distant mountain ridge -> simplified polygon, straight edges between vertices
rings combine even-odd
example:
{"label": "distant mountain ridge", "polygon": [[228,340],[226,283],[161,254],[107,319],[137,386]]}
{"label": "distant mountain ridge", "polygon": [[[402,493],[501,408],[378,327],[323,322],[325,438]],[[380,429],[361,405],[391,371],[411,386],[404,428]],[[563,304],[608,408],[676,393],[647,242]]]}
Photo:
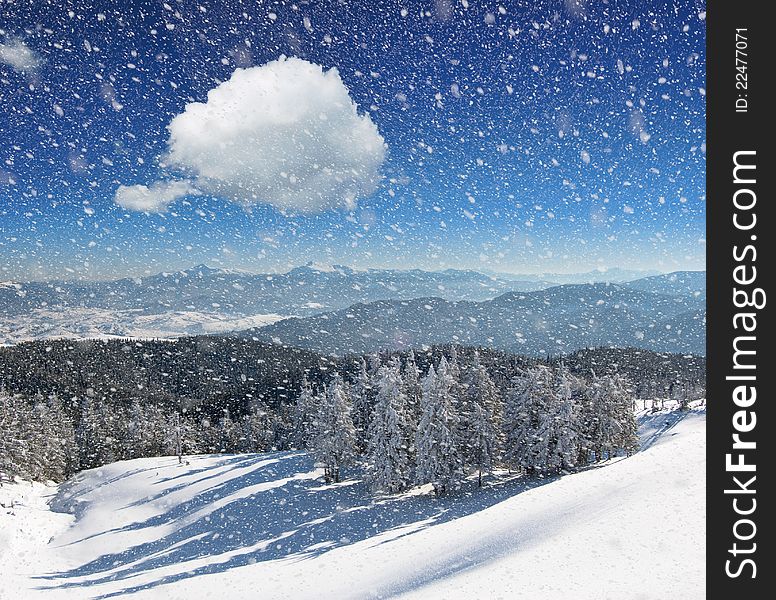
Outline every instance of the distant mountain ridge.
{"label": "distant mountain ridge", "polygon": [[[357,270],[346,266],[309,263],[281,274],[257,274],[198,265],[183,271],[101,282],[0,283],[0,343],[59,337],[88,338],[111,337],[169,338],[210,333],[228,334],[253,327],[244,334],[329,353],[366,352],[381,348],[453,342],[487,345],[525,353],[555,353],[595,345],[629,345],[664,351],[703,353],[705,345],[705,272],[679,272],[616,283],[578,283],[555,285],[547,281],[508,280],[470,270]],[[582,280],[613,271],[578,274]]]}
{"label": "distant mountain ridge", "polygon": [[436,297],[359,303],[345,309],[303,318],[290,318],[240,334],[261,340],[333,354],[364,353],[387,349],[427,346],[449,342],[494,347],[525,354],[556,354],[595,346],[637,347],[658,351],[705,354],[705,297],[684,292],[672,295],[640,289],[652,285],[659,288],[666,282],[659,280],[652,283],[622,284],[583,284],[563,285],[530,292],[509,292],[486,301],[450,301]]}
{"label": "distant mountain ridge", "polygon": [[515,289],[535,289],[542,284],[509,281],[491,277],[472,271],[447,271],[443,272],[375,270],[359,271],[339,266],[326,269],[312,265],[301,266],[281,274],[257,274],[223,270],[199,265],[187,270],[138,278],[125,278],[113,281],[4,283],[0,288],[0,312],[9,315],[21,315],[40,308],[71,307],[119,310],[142,310],[149,314],[177,311],[208,311],[240,315],[265,314],[303,315],[345,307],[358,302],[435,295],[452,299],[482,300]]}
{"label": "distant mountain ridge", "polygon": [[518,279],[528,281],[547,281],[557,285],[581,283],[598,283],[602,282],[617,283],[622,283],[638,279],[662,275],[659,271],[651,270],[627,269],[615,267],[606,269],[598,269],[590,271],[577,273],[554,273],[550,272],[537,274],[509,274],[494,272],[489,274],[504,277],[508,279]]}
{"label": "distant mountain ridge", "polygon": [[[171,311],[206,311],[228,313],[232,315],[277,314],[302,316],[345,307],[360,302],[435,296],[450,300],[486,300],[509,291],[529,291],[543,289],[557,283],[532,276],[508,276],[486,275],[477,271],[448,269],[441,271],[375,269],[359,270],[339,265],[322,265],[312,262],[280,274],[255,274],[249,272],[214,268],[203,264],[182,271],[161,273],[146,277],[130,277],[109,281],[0,282],[0,314],[19,315],[41,308],[72,307],[117,310],[141,310],[151,315]],[[587,281],[593,274],[579,274],[582,280]]]}
{"label": "distant mountain ridge", "polygon": [[628,288],[637,289],[672,295],[691,295],[700,299],[706,299],[706,275],[705,271],[678,271],[672,273],[646,277],[627,282]]}

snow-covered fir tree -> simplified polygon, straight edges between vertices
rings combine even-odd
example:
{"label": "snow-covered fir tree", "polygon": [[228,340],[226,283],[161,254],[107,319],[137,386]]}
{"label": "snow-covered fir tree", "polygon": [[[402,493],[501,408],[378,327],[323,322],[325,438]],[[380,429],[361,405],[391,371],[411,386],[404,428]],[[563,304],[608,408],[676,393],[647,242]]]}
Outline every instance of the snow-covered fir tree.
{"label": "snow-covered fir tree", "polygon": [[377,390],[376,401],[369,430],[369,438],[367,458],[367,477],[374,490],[394,493],[405,489],[412,480],[412,467],[409,447],[413,432],[409,421],[407,401],[402,380],[399,359],[395,358],[379,369],[376,384]]}
{"label": "snow-covered fir tree", "polygon": [[75,433],[76,441],[78,448],[78,463],[81,470],[93,468],[114,460],[114,454],[111,448],[113,436],[109,436],[106,430],[107,421],[101,411],[95,404],[92,398],[87,394],[80,399],[79,408],[80,415]]}
{"label": "snow-covered fir tree", "polygon": [[616,373],[612,375],[594,376],[590,389],[591,402],[593,417],[589,433],[590,445],[598,462],[615,456],[620,450],[630,453],[638,449],[638,443],[637,427],[631,398],[626,381],[623,377]]}
{"label": "snow-covered fir tree", "polygon": [[443,356],[436,371],[432,365],[422,382],[422,410],[416,437],[416,480],[418,484],[432,483],[436,495],[441,495],[457,484],[462,473],[462,462],[457,443],[458,418],[453,405],[453,388],[455,383],[446,360]]}
{"label": "snow-covered fir tree", "polygon": [[222,453],[233,453],[238,451],[242,444],[241,434],[242,435],[240,426],[232,419],[230,411],[224,408],[223,414],[218,423],[218,447],[217,452]]}
{"label": "snow-covered fir tree", "polygon": [[417,364],[414,351],[410,350],[405,360],[402,372],[403,391],[407,399],[407,406],[408,418],[413,427],[416,428],[419,421],[421,408],[421,398],[422,392],[420,380],[421,374]]}
{"label": "snow-covered fir tree", "polygon": [[464,371],[463,402],[466,412],[460,419],[467,426],[458,428],[462,439],[462,450],[465,467],[475,469],[478,474],[478,485],[481,485],[483,472],[491,472],[496,463],[500,460],[502,445],[502,414],[501,400],[497,389],[486,369],[480,361],[479,354],[475,353],[473,361]]}
{"label": "snow-covered fir tree", "polygon": [[125,424],[120,436],[121,456],[126,459],[130,459],[147,456],[151,455],[152,450],[151,433],[148,426],[146,413],[138,398],[134,398],[127,413]]}
{"label": "snow-covered fir tree", "polygon": [[548,367],[541,365],[526,369],[522,376],[515,378],[505,397],[504,413],[505,457],[509,464],[532,473],[540,464],[538,455],[540,442],[539,432],[543,422],[543,418],[552,402],[551,394],[552,386],[552,370]]}
{"label": "snow-covered fir tree", "polygon": [[[154,404],[144,404],[135,398],[124,418],[125,422],[118,430],[118,445],[121,456],[125,458],[177,454],[178,448],[178,435],[179,431],[176,425],[176,418],[177,412],[166,410]],[[181,450],[183,450],[183,424],[180,428],[181,438]]]}
{"label": "snow-covered fir tree", "polygon": [[241,435],[243,451],[248,452],[264,452],[271,449],[271,442],[272,434],[271,425],[268,414],[259,407],[254,407],[251,412],[241,418],[239,422],[239,426],[241,430]]}
{"label": "snow-covered fir tree", "polygon": [[321,400],[317,417],[315,421],[315,432],[312,444],[312,449],[317,461],[323,464],[325,477],[327,481],[339,482],[341,467],[351,464],[355,456],[355,445],[356,435],[351,416],[351,408],[346,389],[341,377],[337,374],[333,378]]}
{"label": "snow-covered fir tree", "polygon": [[47,400],[40,403],[35,407],[39,420],[38,424],[42,437],[41,451],[45,467],[46,478],[55,481],[61,481],[78,470],[78,452],[76,444],[74,427],[71,419],[65,409],[63,402],[57,394],[52,394]]}
{"label": "snow-covered fir tree", "polygon": [[358,362],[358,369],[350,388],[350,393],[352,400],[352,418],[356,433],[356,446],[359,453],[366,452],[368,441],[368,434],[374,403],[374,388],[373,379],[368,370],[366,361],[362,356]]}
{"label": "snow-covered fir tree", "polygon": [[11,398],[4,388],[0,388],[0,486],[3,482],[10,481],[16,476],[20,475],[19,471],[24,450],[24,441],[21,435],[22,423],[22,417],[18,402]]}
{"label": "snow-covered fir tree", "polygon": [[306,375],[303,378],[299,394],[296,399],[292,415],[293,422],[292,424],[293,432],[292,447],[299,449],[308,448],[313,432],[314,421],[317,415],[319,408],[317,404],[317,399],[313,392]]}
{"label": "snow-covered fir tree", "polygon": [[629,455],[637,451],[640,445],[638,431],[638,425],[635,415],[635,402],[632,392],[631,385],[627,378],[617,373],[610,375],[610,384],[611,394],[614,400],[615,409],[615,413],[622,427],[619,443],[620,448]]}
{"label": "snow-covered fir tree", "polygon": [[559,472],[573,467],[578,457],[579,449],[579,439],[578,424],[576,420],[575,393],[575,379],[562,364],[551,383],[551,387],[547,392],[545,409],[540,416],[534,447],[535,469],[547,472]]}

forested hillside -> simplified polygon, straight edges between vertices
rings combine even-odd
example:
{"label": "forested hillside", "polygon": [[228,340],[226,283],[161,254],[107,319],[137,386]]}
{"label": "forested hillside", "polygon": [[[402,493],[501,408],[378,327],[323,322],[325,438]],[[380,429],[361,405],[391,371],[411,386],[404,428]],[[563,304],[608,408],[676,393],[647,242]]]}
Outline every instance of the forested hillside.
{"label": "forested hillside", "polygon": [[[304,448],[316,454],[332,479],[338,479],[340,466],[365,465],[377,489],[395,491],[424,480],[454,481],[468,473],[501,464],[538,471],[571,468],[630,447],[625,432],[636,402],[657,406],[664,398],[684,402],[704,396],[704,358],[634,350],[592,349],[563,357],[529,358],[488,349],[446,346],[414,351],[331,358],[309,352],[240,339],[204,337],[165,341],[36,342],[0,349],[3,463],[0,470],[34,479],[60,480],[77,471],[123,459],[172,454],[252,452]],[[374,466],[387,456],[396,461],[388,468]],[[609,418],[610,433],[596,429]]]}

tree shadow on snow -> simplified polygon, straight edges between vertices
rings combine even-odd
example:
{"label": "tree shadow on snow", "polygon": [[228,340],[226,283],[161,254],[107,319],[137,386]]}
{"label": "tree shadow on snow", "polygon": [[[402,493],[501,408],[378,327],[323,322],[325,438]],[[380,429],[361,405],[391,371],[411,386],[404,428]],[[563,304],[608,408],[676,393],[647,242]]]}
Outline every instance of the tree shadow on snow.
{"label": "tree shadow on snow", "polygon": [[[186,568],[185,562],[210,557],[216,561],[181,572],[162,574],[150,582],[134,584],[96,597],[109,598],[204,574],[222,572],[241,566],[278,559],[307,560],[330,550],[391,532],[390,539],[375,539],[378,544],[480,511],[526,490],[548,483],[557,478],[533,479],[515,477],[498,480],[490,477],[485,487],[477,490],[475,482],[467,482],[461,490],[438,499],[425,494],[373,497],[365,484],[356,478],[338,484],[324,485],[309,456],[299,452],[243,456],[240,467],[252,462],[256,467],[237,476],[201,491],[185,502],[174,506],[169,511],[113,531],[136,531],[178,522],[186,523],[179,528],[151,541],[135,545],[118,552],[105,554],[74,569],[37,577],[51,582],[38,589],[85,588],[104,583],[129,580],[174,565]],[[203,481],[196,478],[187,484],[176,484],[175,490]],[[171,491],[162,491],[152,498],[163,496]],[[245,489],[258,485],[257,491]]]}
{"label": "tree shadow on snow", "polygon": [[[156,494],[142,498],[125,506],[125,509],[155,502],[169,495],[183,490],[194,483],[199,483],[224,476],[224,468],[236,469],[250,466],[268,457],[259,457],[255,455],[235,455],[222,458],[215,464],[209,463],[207,467],[198,468],[170,477],[159,479],[153,483],[157,485],[187,477],[195,478],[191,481],[177,484],[164,489]],[[91,493],[95,490],[124,478],[148,471],[159,470],[161,466],[133,469],[119,476],[108,479],[93,488],[87,488],[77,493],[71,493],[70,489],[81,482],[76,482],[69,487],[60,487],[61,492],[50,503],[50,507],[56,512],[66,512],[74,514],[76,519],[80,518],[84,505],[77,501],[77,497],[87,492]],[[162,525],[179,516],[165,513],[169,518],[162,515],[148,520],[144,526],[136,523],[110,529],[89,535],[61,546],[72,546],[82,542],[108,534],[134,530],[149,526]],[[209,471],[213,473],[197,479],[197,475]],[[184,506],[195,506],[187,502]],[[69,482],[62,485],[67,486]]]}
{"label": "tree shadow on snow", "polygon": [[691,415],[706,415],[706,407],[700,409],[686,410],[675,410],[668,412],[662,411],[658,411],[654,413],[646,413],[639,418],[640,440],[640,450],[643,451],[648,449],[654,445],[657,441],[684,419]]}
{"label": "tree shadow on snow", "polygon": [[[523,492],[557,480],[559,476],[542,478],[513,477],[487,478],[487,484],[480,490],[471,479],[460,490],[442,498],[421,494],[375,497],[360,479],[349,479],[338,484],[324,485],[309,456],[301,451],[231,457],[233,469],[223,470],[224,462],[208,468],[219,471],[200,478],[195,476],[209,469],[190,471],[180,476],[181,481],[133,504],[152,502],[203,481],[231,476],[193,494],[188,500],[144,521],[118,528],[113,531],[135,531],[181,523],[180,527],[155,539],[103,555],[74,569],[38,577],[50,582],[38,589],[83,588],[116,581],[124,582],[122,589],[96,595],[100,599],[114,597],[201,575],[222,572],[238,567],[276,559],[307,560],[330,550],[373,538],[377,546],[430,527],[478,512]],[[439,566],[410,585],[422,586],[429,580],[493,558],[492,551],[486,556],[463,556],[462,561]],[[656,415],[654,430],[641,445],[644,451],[687,415],[683,413],[678,415]],[[530,543],[530,536],[510,534],[509,545]],[[186,566],[186,562],[210,558],[207,564]],[[134,577],[153,576],[153,581],[133,582]],[[186,571],[170,573],[164,569],[175,565]],[[606,465],[599,463],[579,470],[597,469]],[[549,531],[555,525],[549,522],[543,525]]]}

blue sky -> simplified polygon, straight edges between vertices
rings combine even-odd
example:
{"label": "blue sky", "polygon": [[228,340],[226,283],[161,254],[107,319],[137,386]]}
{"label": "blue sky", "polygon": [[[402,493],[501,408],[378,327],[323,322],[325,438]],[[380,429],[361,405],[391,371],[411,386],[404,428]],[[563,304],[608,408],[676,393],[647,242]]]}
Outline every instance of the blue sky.
{"label": "blue sky", "polygon": [[[670,270],[705,268],[705,3],[693,2],[460,2],[167,2],[0,3],[4,17],[0,30],[0,279],[108,278],[178,269],[200,263],[259,272],[282,271],[310,260],[364,267],[470,268],[517,273],[572,272],[609,267]],[[169,122],[230,77],[236,68],[263,65],[282,56],[297,57],[328,69],[336,67],[352,99],[374,123],[388,146],[376,191],[359,199],[356,209],[337,208],[312,214],[282,213],[268,203],[256,202],[247,211],[233,199],[203,193],[176,200],[160,215],[130,211],[113,202],[117,187],[181,177],[164,166]]]}

